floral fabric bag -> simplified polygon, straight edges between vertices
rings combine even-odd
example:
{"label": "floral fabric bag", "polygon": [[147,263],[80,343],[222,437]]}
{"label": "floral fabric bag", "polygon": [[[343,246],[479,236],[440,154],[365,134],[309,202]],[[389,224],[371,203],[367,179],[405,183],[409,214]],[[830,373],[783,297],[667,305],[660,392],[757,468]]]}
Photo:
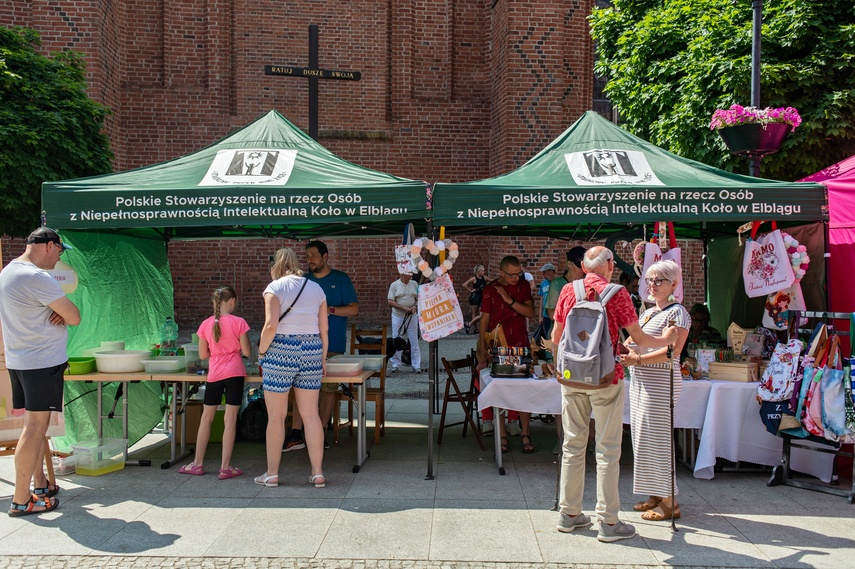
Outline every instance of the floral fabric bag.
{"label": "floral fabric bag", "polygon": [[792,267],[780,230],[776,230],[755,239],[756,225],[751,237],[746,243],[743,262],[743,272],[745,294],[750,298],[765,296],[789,288],[793,283],[795,279]]}

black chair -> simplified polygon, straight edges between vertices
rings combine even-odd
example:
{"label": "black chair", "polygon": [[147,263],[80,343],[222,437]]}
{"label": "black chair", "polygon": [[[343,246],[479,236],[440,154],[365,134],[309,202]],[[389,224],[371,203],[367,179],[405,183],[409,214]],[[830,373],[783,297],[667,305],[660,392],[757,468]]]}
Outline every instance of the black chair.
{"label": "black chair", "polygon": [[[463,425],[463,437],[467,436],[467,428],[471,426],[474,435],[482,451],[486,450],[480,431],[480,428],[473,419],[473,414],[478,420],[477,409],[477,399],[479,394],[475,385],[476,361],[470,356],[461,359],[448,361],[444,356],[441,360],[447,374],[447,377],[439,426],[437,444],[441,444],[444,429],[456,426]],[[464,412],[464,420],[458,422],[446,424],[447,407],[450,402],[459,402]],[[469,383],[465,391],[461,390],[454,374],[463,370],[469,378]]]}

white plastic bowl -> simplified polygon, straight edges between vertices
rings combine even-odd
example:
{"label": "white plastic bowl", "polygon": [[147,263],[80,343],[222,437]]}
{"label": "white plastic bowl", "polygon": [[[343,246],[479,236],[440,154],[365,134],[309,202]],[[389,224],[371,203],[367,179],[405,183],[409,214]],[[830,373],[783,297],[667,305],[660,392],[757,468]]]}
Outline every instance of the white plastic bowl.
{"label": "white plastic bowl", "polygon": [[326,363],[345,363],[362,362],[362,370],[378,371],[382,369],[385,364],[385,357],[382,355],[339,355],[331,357]]}
{"label": "white plastic bowl", "polygon": [[94,355],[96,359],[96,365],[98,372],[105,373],[125,373],[140,372],[144,371],[145,367],[142,361],[150,356],[152,352],[145,350],[107,350],[105,351],[96,351]]}
{"label": "white plastic bowl", "polygon": [[125,341],[103,341],[97,351],[108,351],[125,350]]}

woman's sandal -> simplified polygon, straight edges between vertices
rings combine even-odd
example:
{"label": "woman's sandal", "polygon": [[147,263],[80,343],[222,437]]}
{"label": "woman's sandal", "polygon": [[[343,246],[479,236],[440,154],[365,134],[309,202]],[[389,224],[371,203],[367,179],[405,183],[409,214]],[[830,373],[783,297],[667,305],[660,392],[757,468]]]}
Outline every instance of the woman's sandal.
{"label": "woman's sandal", "polygon": [[680,519],[681,515],[679,503],[673,510],[660,501],[660,503],[655,507],[660,509],[661,513],[656,511],[655,508],[644,512],[641,516],[642,519],[648,521],[663,521],[672,519]]}
{"label": "woman's sandal", "polygon": [[51,498],[57,495],[61,489],[58,485],[49,482],[47,486],[48,487],[34,488],[32,494],[40,498],[46,497],[47,498]]}
{"label": "woman's sandal", "polygon": [[218,480],[224,480],[243,475],[243,470],[232,466],[230,466],[226,469],[220,469],[218,476]]}
{"label": "woman's sandal", "polygon": [[509,452],[509,441],[507,436],[504,436],[500,437],[500,445],[501,451],[504,455],[505,454]]}
{"label": "woman's sandal", "polygon": [[661,497],[651,496],[646,500],[638,503],[633,506],[633,509],[638,512],[644,512],[653,509],[659,505],[662,499]]}
{"label": "woman's sandal", "polygon": [[[35,495],[32,495],[29,501],[25,504],[18,504],[12,501],[8,514],[11,517],[19,517],[34,514],[38,514],[51,511],[57,508],[59,504],[59,499],[54,499],[51,503],[50,498],[41,499]],[[36,510],[33,508],[43,508]]]}
{"label": "woman's sandal", "polygon": [[196,465],[193,463],[191,463],[181,467],[178,472],[183,474],[192,475],[204,475],[205,473],[202,465]]}
{"label": "woman's sandal", "polygon": [[522,447],[521,452],[526,454],[535,453],[535,448],[533,444],[531,439],[530,434],[521,434],[521,439]]}
{"label": "woman's sandal", "polygon": [[254,483],[268,487],[277,487],[279,484],[279,479],[278,474],[271,475],[265,474],[260,475],[254,478]]}
{"label": "woman's sandal", "polygon": [[323,474],[319,474],[310,476],[310,483],[314,484],[315,488],[324,488],[326,485],[326,480]]}

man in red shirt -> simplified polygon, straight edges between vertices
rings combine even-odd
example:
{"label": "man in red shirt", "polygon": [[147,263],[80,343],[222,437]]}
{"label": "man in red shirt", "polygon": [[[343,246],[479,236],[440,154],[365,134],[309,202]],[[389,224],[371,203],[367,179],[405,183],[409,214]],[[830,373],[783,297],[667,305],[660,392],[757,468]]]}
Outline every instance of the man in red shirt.
{"label": "man in red shirt", "polygon": [[[487,285],[483,291],[480,326],[480,351],[489,362],[490,356],[490,344],[487,336],[501,325],[507,347],[530,347],[526,319],[535,317],[533,298],[530,283],[523,278],[524,274],[519,261],[515,256],[506,256],[501,260],[499,278]],[[531,414],[519,412],[521,432],[522,452],[527,453],[534,452],[529,430]],[[500,416],[499,423],[502,451],[507,453],[508,443],[505,427],[504,416]]]}
{"label": "man in red shirt", "polygon": [[[604,388],[587,388],[562,384],[562,421],[564,436],[559,503],[560,511],[558,530],[564,532],[591,525],[591,519],[582,512],[585,466],[585,455],[589,432],[589,419],[593,411],[595,422],[598,497],[596,511],[600,524],[598,539],[606,543],[634,537],[635,527],[619,521],[620,502],[618,486],[624,400],[623,384],[624,370],[620,363],[616,363],[614,383]],[[613,346],[618,346],[620,328],[626,329],[637,344],[646,347],[663,347],[675,342],[677,338],[676,327],[667,327],[660,339],[642,332],[629,292],[623,287],[606,303],[610,336]],[[586,251],[582,265],[585,274],[584,284],[590,300],[601,294],[610,281],[614,271],[614,255],[607,247],[597,246]],[[558,361],[558,350],[568,314],[576,302],[574,288],[569,286],[563,289],[556,307],[552,337],[554,361]]]}

